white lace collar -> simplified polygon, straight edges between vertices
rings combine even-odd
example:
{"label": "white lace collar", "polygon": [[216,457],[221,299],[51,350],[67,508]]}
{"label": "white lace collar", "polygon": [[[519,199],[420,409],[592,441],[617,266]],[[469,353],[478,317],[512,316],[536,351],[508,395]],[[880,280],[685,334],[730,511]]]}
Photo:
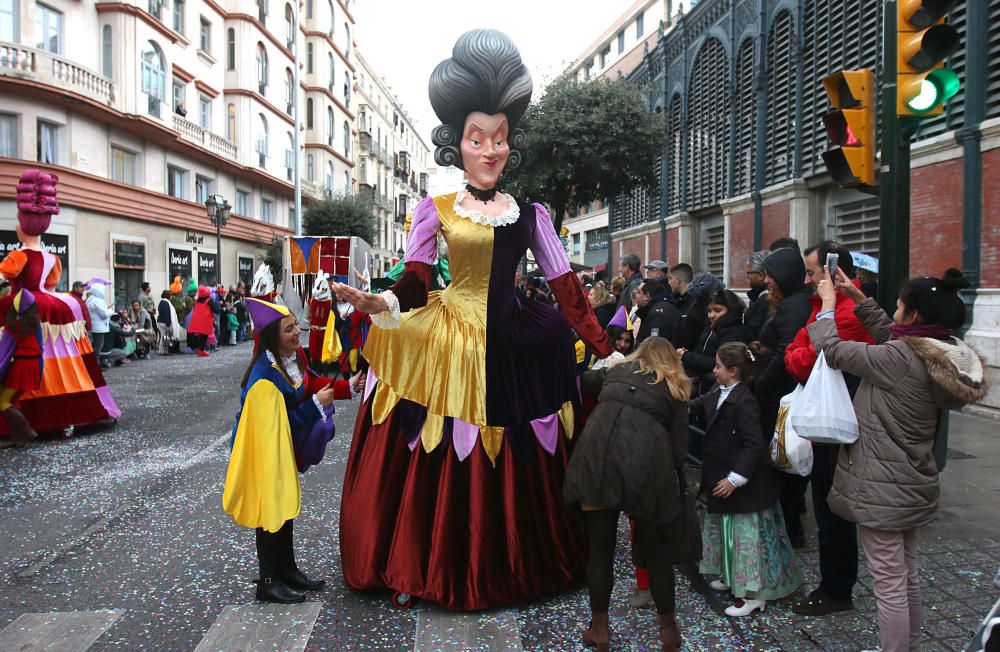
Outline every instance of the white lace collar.
{"label": "white lace collar", "polygon": [[[288,357],[282,357],[283,366],[293,386],[297,388],[301,384],[303,379],[298,364],[298,356],[297,352]],[[265,350],[266,357],[273,365],[277,365],[276,358],[270,350]]]}
{"label": "white lace collar", "polygon": [[497,194],[508,202],[508,209],[496,216],[488,216],[477,210],[468,210],[462,207],[461,203],[464,199],[466,195],[465,190],[461,190],[456,193],[453,209],[455,213],[461,217],[468,219],[478,224],[496,227],[509,225],[515,223],[520,215],[520,209],[515,198],[509,194],[498,192]]}

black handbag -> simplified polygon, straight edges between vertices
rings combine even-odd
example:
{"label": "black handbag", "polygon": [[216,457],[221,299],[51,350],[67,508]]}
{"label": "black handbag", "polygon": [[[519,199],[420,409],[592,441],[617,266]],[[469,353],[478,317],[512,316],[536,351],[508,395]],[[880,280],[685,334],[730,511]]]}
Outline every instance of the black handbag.
{"label": "black handbag", "polygon": [[668,555],[672,564],[695,563],[702,559],[702,540],[697,511],[697,497],[688,485],[682,469],[677,471],[680,490],[681,508],[678,515],[670,526],[669,546]]}

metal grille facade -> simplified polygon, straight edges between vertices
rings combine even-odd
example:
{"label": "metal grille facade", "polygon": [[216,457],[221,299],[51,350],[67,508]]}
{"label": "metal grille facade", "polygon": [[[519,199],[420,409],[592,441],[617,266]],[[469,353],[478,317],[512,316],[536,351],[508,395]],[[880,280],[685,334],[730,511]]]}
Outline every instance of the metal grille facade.
{"label": "metal grille facade", "polygon": [[[660,202],[651,196],[621,198],[611,210],[611,233],[681,213],[710,214],[722,200],[756,191],[755,167],[759,156],[763,156],[764,179],[761,190],[795,177],[807,178],[826,173],[821,157],[828,144],[820,116],[829,106],[820,82],[825,75],[846,68],[871,67],[880,75],[883,11],[883,0],[700,0],[665,33],[628,78],[643,87],[662,89],[667,108],[667,141],[661,162]],[[962,79],[963,90],[947,104],[945,115],[922,122],[917,141],[962,127],[964,116],[964,91],[970,83],[986,84],[987,118],[1000,117],[1000,21],[990,21],[986,80],[965,80],[965,3],[960,3],[948,18],[959,31],[963,46],[947,63]],[[758,84],[763,83],[764,116],[763,153],[757,135]],[[1000,16],[1000,0],[980,0],[989,4],[989,16]],[[766,25],[759,25],[761,2],[769,9]],[[760,34],[767,36],[761,53]]]}
{"label": "metal grille facade", "polygon": [[860,201],[839,205],[834,210],[834,238],[852,251],[857,251],[879,257],[879,225],[880,207],[878,198],[870,198]]}

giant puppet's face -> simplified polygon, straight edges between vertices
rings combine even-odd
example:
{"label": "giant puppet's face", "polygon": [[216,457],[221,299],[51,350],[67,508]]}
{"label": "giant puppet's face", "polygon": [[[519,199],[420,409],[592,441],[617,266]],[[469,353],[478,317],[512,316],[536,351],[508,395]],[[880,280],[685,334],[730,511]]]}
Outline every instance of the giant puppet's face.
{"label": "giant puppet's face", "polygon": [[489,114],[481,112],[472,112],[467,116],[460,146],[462,163],[471,185],[481,189],[489,189],[494,187],[509,158],[510,152],[508,141],[509,127],[505,113]]}

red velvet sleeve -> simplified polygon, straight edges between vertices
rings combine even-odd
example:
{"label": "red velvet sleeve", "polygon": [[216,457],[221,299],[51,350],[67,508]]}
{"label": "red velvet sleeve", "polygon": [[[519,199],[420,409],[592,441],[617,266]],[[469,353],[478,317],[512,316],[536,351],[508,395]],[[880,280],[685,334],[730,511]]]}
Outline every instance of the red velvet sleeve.
{"label": "red velvet sleeve", "polygon": [[351,382],[346,379],[334,380],[332,384],[334,392],[334,400],[348,400],[352,397],[349,383]]}
{"label": "red velvet sleeve", "polygon": [[593,351],[602,359],[612,354],[613,349],[606,332],[600,325],[579,279],[573,272],[568,272],[548,281],[548,285],[552,290],[563,314],[580,337],[587,345]]}
{"label": "red velvet sleeve", "polygon": [[400,312],[406,312],[412,309],[425,306],[427,302],[427,296],[430,284],[432,269],[429,264],[418,262],[406,262],[402,276],[389,288],[399,301]]}

